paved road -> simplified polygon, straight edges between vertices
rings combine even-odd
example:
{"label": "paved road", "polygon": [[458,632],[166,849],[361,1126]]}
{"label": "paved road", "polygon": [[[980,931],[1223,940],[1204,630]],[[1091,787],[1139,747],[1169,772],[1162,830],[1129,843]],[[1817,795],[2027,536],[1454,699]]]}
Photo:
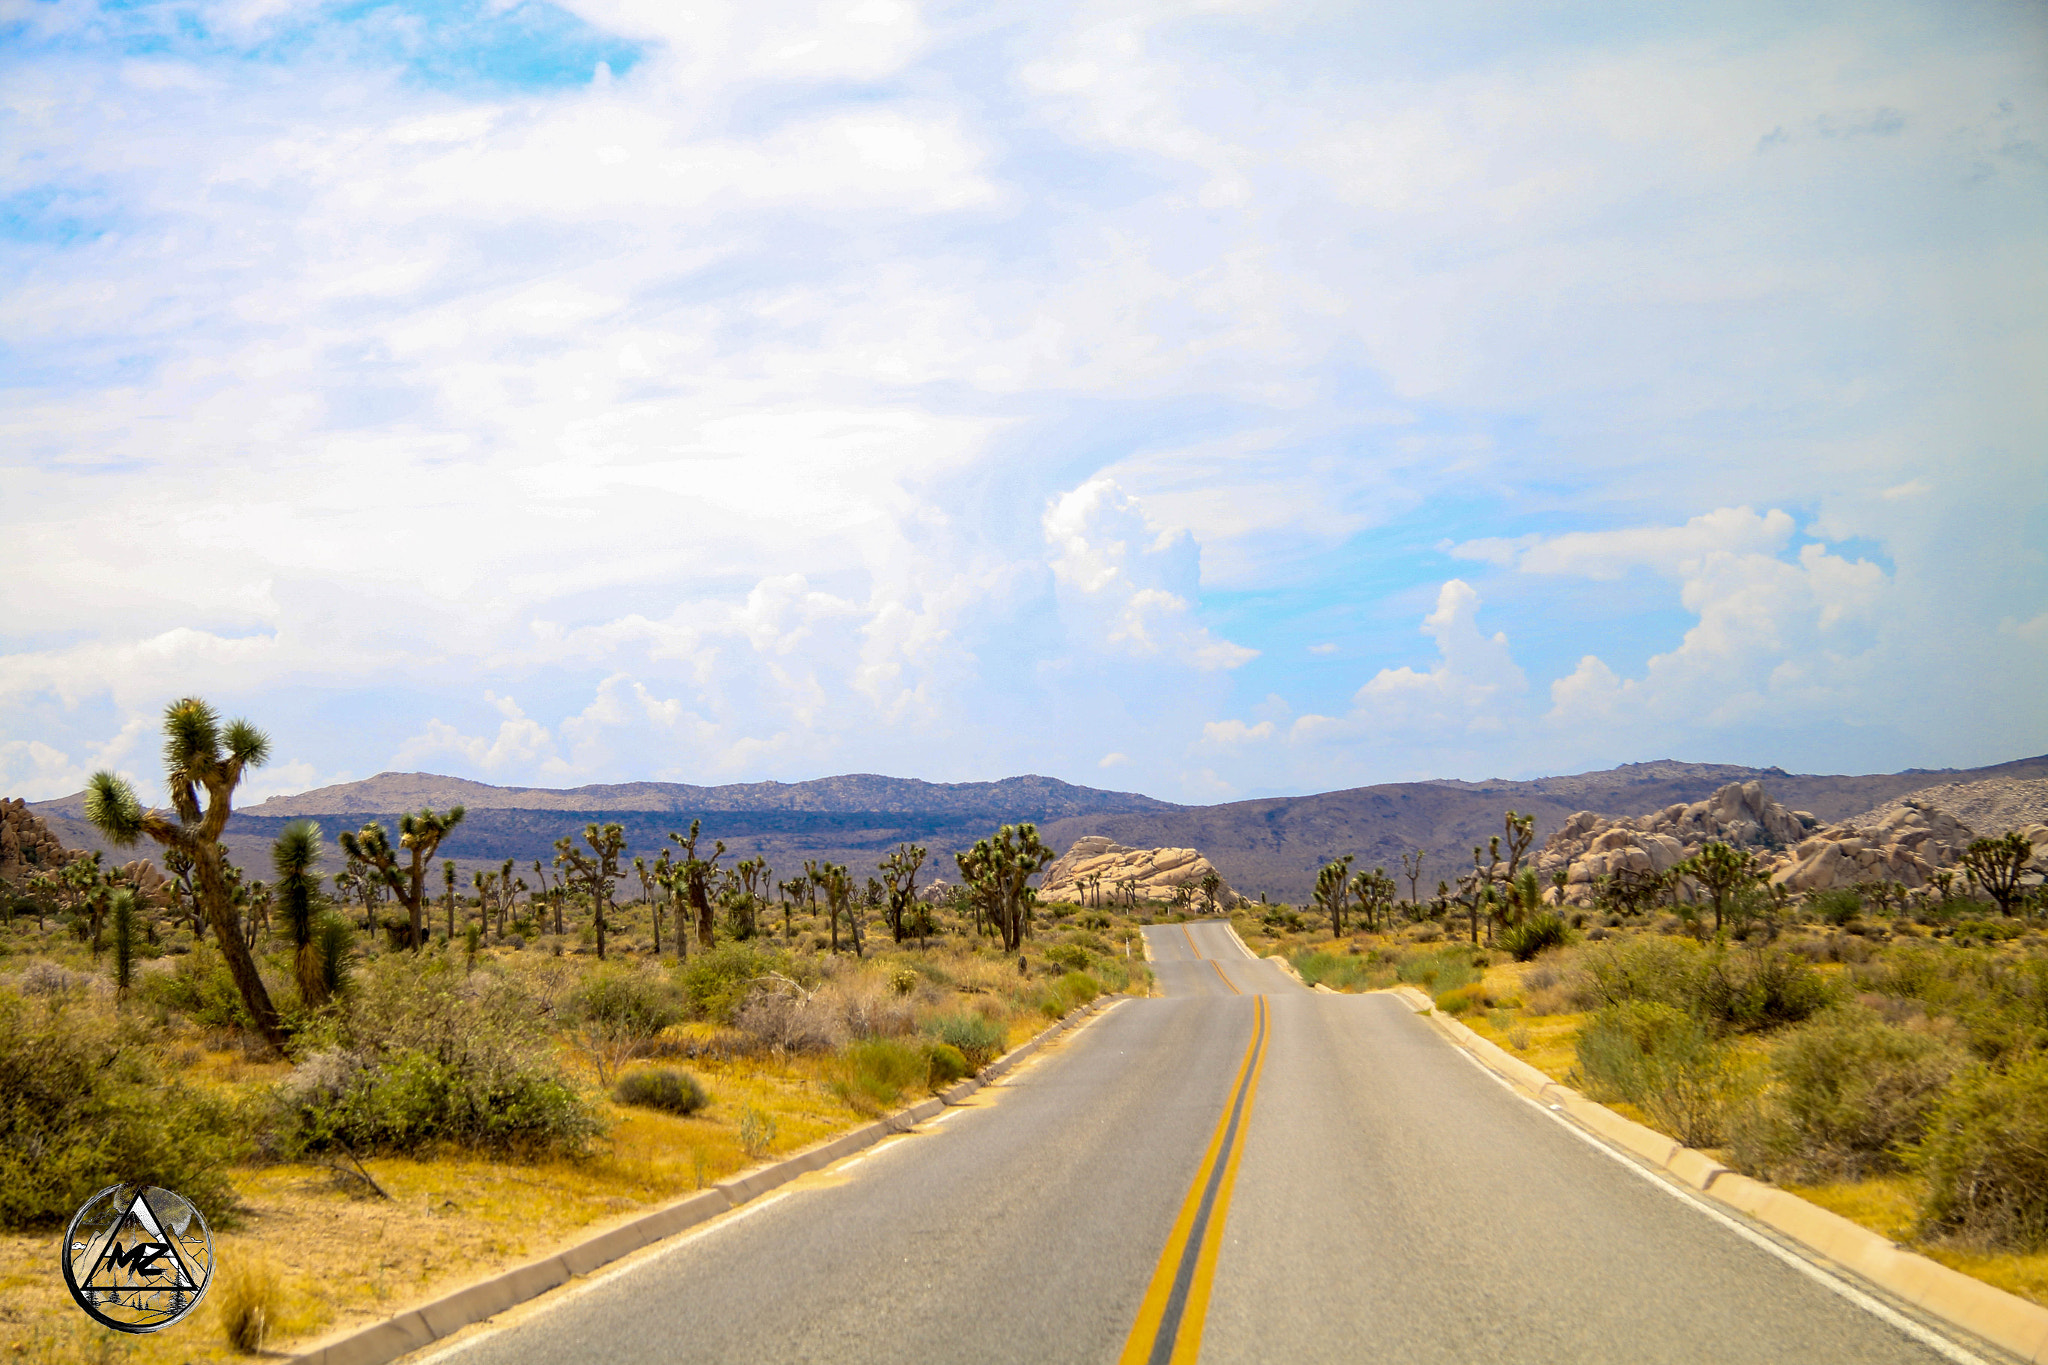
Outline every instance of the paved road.
{"label": "paved road", "polygon": [[1479,1071],[1393,998],[1312,994],[1211,923],[1146,930],[1164,997],[1121,1003],[1057,1050],[918,1133],[809,1178],[620,1272],[447,1350],[450,1365],[699,1361],[1192,1361],[1385,1360],[1407,1362],[1929,1362],[1942,1358],[1594,1149]]}

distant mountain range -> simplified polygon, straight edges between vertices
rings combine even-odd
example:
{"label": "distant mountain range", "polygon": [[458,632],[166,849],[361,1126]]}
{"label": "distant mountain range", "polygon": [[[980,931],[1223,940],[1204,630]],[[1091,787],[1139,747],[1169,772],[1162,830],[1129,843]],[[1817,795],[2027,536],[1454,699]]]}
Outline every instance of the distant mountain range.
{"label": "distant mountain range", "polygon": [[[734,857],[761,855],[785,878],[810,857],[846,864],[863,877],[900,840],[930,848],[927,874],[956,879],[950,855],[1004,823],[1031,820],[1057,849],[1086,834],[1102,834],[1127,845],[1197,847],[1243,893],[1296,904],[1306,898],[1319,865],[1343,853],[1397,875],[1402,852],[1424,851],[1423,892],[1469,865],[1471,848],[1499,831],[1508,809],[1536,816],[1538,842],[1576,810],[1629,816],[1704,797],[1730,782],[1761,780],[1774,798],[1833,822],[1923,787],[1993,778],[2048,778],[2048,755],[1985,768],[1852,776],[1798,775],[1777,769],[1660,761],[1530,781],[1430,781],[1390,784],[1305,796],[1191,807],[1032,776],[947,785],[861,773],[790,784],[770,782],[707,787],[659,783],[612,784],[565,789],[499,787],[435,774],[391,774],[262,802],[236,814],[227,833],[232,856],[259,877],[268,874],[268,844],[292,819],[315,818],[329,841],[328,868],[340,865],[331,841],[339,830],[378,820],[390,827],[402,811],[463,805],[469,813],[443,849],[463,869],[551,858],[554,841],[594,821],[624,826],[630,854],[658,857],[668,834],[701,817],[707,839],[723,839]],[[83,795],[33,804],[68,847],[106,847],[83,817]],[[108,850],[116,862],[150,852]]]}

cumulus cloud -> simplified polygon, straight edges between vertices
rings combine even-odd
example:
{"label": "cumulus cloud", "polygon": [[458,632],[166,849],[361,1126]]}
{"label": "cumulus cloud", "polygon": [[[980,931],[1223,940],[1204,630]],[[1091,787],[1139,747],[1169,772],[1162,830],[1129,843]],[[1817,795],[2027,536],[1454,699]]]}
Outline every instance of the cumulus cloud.
{"label": "cumulus cloud", "polygon": [[1060,589],[1063,609],[1083,632],[1083,645],[1140,658],[1164,656],[1201,671],[1231,670],[1257,657],[1257,652],[1215,635],[1195,618],[1192,602],[1199,576],[1193,539],[1182,531],[1154,529],[1146,520],[1140,506],[1109,479],[1093,479],[1051,501],[1042,519],[1053,573]]}
{"label": "cumulus cloud", "polygon": [[1434,609],[1422,620],[1421,631],[1435,641],[1439,658],[1425,671],[1406,666],[1383,668],[1358,689],[1345,716],[1305,714],[1294,721],[1288,736],[1297,743],[1355,742],[1367,738],[1396,738],[1404,747],[1441,739],[1458,745],[1469,737],[1504,733],[1527,683],[1503,632],[1485,633],[1477,624],[1480,595],[1462,579],[1450,579],[1440,587]]}

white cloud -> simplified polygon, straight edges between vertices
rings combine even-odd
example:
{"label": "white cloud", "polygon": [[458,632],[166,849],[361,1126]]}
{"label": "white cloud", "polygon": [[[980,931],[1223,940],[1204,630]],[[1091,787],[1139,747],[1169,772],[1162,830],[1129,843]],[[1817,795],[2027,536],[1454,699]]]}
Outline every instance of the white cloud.
{"label": "white cloud", "polygon": [[1251,661],[1258,653],[1215,635],[1195,619],[1191,602],[1197,575],[1193,540],[1184,533],[1158,531],[1146,521],[1142,509],[1111,480],[1098,477],[1056,498],[1048,506],[1042,521],[1064,610],[1080,625],[1085,643],[1138,658],[1165,657],[1201,671],[1229,670]]}
{"label": "white cloud", "polygon": [[1120,752],[1112,752],[1104,755],[1097,763],[1098,768],[1107,769],[1122,766],[1127,766],[1131,761],[1128,755]]}

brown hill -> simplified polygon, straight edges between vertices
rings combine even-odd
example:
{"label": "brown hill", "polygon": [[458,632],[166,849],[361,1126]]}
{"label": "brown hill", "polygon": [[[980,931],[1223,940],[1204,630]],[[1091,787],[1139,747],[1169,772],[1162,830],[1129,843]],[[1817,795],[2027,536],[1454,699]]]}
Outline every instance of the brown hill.
{"label": "brown hill", "polygon": [[[708,787],[642,782],[571,789],[505,788],[428,774],[394,774],[268,801],[235,816],[227,836],[232,856],[256,876],[268,872],[268,843],[292,817],[317,818],[328,837],[377,817],[389,824],[403,810],[464,804],[471,813],[443,848],[463,869],[551,857],[553,841],[596,819],[624,824],[631,853],[655,856],[668,834],[701,815],[707,837],[725,839],[734,857],[762,855],[785,877],[809,857],[844,863],[864,877],[899,839],[928,846],[932,872],[953,880],[951,854],[1006,821],[1034,820],[1057,849],[1093,834],[1136,848],[1192,848],[1211,860],[1232,886],[1244,893],[1297,904],[1308,896],[1317,866],[1345,852],[1398,876],[1400,853],[1422,849],[1424,894],[1469,864],[1471,848],[1499,830],[1508,808],[1536,816],[1538,844],[1572,814],[1635,815],[1708,797],[1729,783],[1761,779],[1772,798],[1831,822],[1849,818],[1926,787],[1992,779],[2048,778],[2048,755],[1985,768],[1854,776],[1789,774],[1779,769],[1660,761],[1530,781],[1425,781],[1203,807],[1178,806],[1138,794],[1100,791],[1035,776],[984,783],[941,784],[860,774],[803,782]],[[68,847],[106,847],[82,819],[82,796],[33,805]]]}

